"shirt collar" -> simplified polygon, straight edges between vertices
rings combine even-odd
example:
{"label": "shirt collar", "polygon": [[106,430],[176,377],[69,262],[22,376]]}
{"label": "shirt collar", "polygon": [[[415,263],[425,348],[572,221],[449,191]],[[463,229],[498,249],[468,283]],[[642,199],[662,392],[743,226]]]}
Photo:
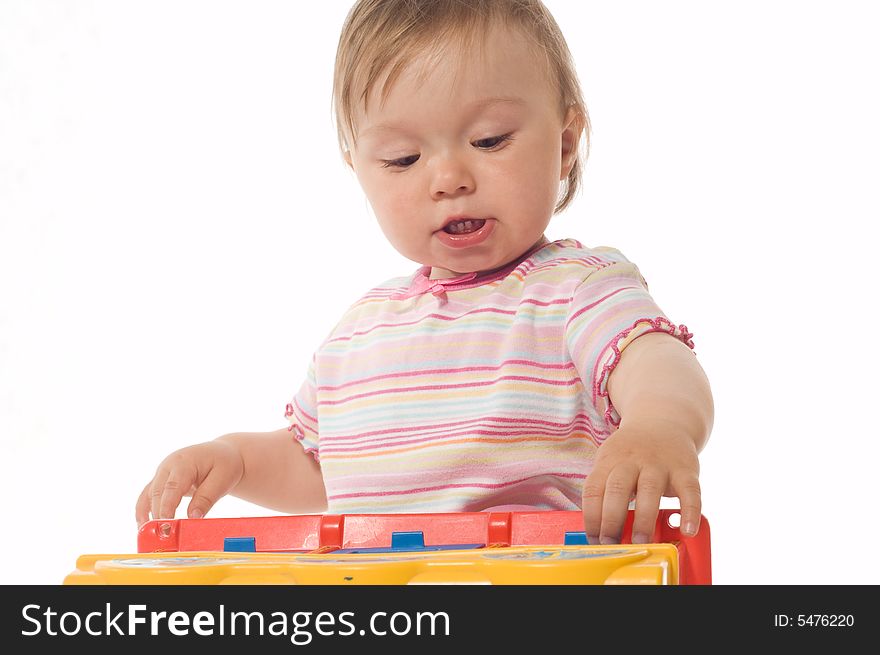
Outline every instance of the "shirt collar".
{"label": "shirt collar", "polygon": [[428,293],[432,294],[443,302],[446,302],[446,292],[463,288],[469,288],[477,286],[505,277],[523,262],[544,246],[548,245],[548,241],[542,240],[539,244],[512,262],[498,269],[484,273],[473,272],[450,278],[430,279],[431,266],[423,266],[416,272],[408,289],[391,295],[391,300],[403,300]]}
{"label": "shirt collar", "polygon": [[429,292],[436,297],[440,298],[444,298],[448,288],[456,287],[458,285],[465,284],[477,278],[478,273],[474,272],[450,278],[434,279],[429,278],[431,270],[431,266],[423,266],[417,271],[409,288],[404,292],[397,293],[392,295],[390,299],[397,300],[401,300],[420,295]]}

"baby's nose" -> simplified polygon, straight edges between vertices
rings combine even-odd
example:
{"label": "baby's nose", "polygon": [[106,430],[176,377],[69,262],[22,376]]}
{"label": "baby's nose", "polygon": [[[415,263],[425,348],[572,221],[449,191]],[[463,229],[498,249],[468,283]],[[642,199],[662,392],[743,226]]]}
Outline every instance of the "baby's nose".
{"label": "baby's nose", "polygon": [[435,198],[460,195],[473,192],[476,187],[474,176],[468,168],[461,162],[451,158],[446,158],[437,162],[431,182],[431,195]]}

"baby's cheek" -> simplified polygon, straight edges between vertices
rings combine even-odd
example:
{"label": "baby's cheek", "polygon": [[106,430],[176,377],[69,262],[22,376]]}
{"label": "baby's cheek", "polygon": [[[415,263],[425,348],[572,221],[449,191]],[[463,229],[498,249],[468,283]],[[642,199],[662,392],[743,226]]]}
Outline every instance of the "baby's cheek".
{"label": "baby's cheek", "polygon": [[423,253],[420,247],[429,235],[430,230],[425,227],[426,222],[417,218],[411,210],[408,214],[402,210],[397,213],[387,209],[381,214],[374,208],[380,227],[387,241],[402,255],[410,260],[422,263]]}
{"label": "baby's cheek", "polygon": [[538,151],[539,156],[532,158],[517,159],[510,168],[497,177],[505,189],[504,195],[512,205],[526,210],[530,213],[555,203],[559,188],[558,174],[555,174],[546,152]]}

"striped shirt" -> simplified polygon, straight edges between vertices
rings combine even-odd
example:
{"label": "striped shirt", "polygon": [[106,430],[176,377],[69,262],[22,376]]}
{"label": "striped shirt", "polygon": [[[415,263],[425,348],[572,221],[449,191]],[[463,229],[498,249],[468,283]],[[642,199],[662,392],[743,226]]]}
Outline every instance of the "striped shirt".
{"label": "striped shirt", "polygon": [[519,505],[558,510],[579,510],[584,479],[590,472],[595,451],[619,424],[619,416],[608,400],[606,383],[623,349],[640,335],[663,330],[693,347],[686,326],[674,326],[655,304],[637,267],[612,247],[587,248],[573,239],[546,243],[498,271],[441,280],[428,280],[429,266],[408,277],[394,278],[368,292],[351,306],[315,354],[304,383],[285,411],[295,438],[320,461],[330,513],[460,512]]}

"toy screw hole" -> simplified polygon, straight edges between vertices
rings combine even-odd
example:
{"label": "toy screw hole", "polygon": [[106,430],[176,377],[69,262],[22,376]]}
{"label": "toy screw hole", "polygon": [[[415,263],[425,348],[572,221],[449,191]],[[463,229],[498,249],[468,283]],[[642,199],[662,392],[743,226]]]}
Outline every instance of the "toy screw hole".
{"label": "toy screw hole", "polygon": [[676,529],[680,527],[681,519],[681,513],[671,513],[667,518],[667,522],[670,527]]}
{"label": "toy screw hole", "polygon": [[159,524],[158,529],[158,533],[161,538],[166,538],[170,536],[172,529],[171,524],[166,522]]}

